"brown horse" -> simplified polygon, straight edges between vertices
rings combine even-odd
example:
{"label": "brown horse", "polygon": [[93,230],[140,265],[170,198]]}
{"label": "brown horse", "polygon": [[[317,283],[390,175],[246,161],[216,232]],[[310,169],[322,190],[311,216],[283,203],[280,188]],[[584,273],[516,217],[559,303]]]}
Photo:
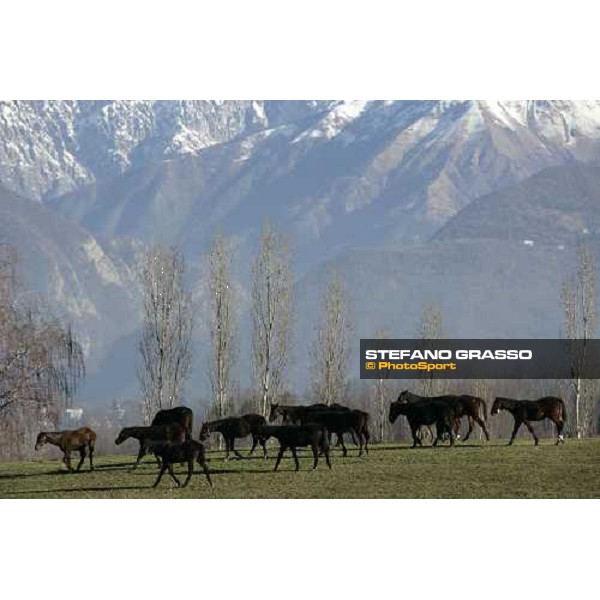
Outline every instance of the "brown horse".
{"label": "brown horse", "polygon": [[564,402],[561,398],[548,396],[535,400],[520,400],[501,397],[496,397],[490,414],[494,415],[498,414],[501,410],[505,410],[511,413],[515,421],[513,431],[508,445],[512,445],[521,424],[525,425],[532,435],[535,441],[535,445],[538,445],[539,440],[530,421],[541,421],[545,419],[549,419],[555,424],[557,431],[557,438],[556,445],[564,441],[563,431],[566,419],[566,410]]}
{"label": "brown horse", "polygon": [[45,444],[50,444],[59,447],[63,454],[63,460],[70,473],[74,471],[72,467],[70,456],[72,451],[79,451],[80,459],[76,471],[80,471],[87,453],[89,453],[90,470],[94,471],[93,460],[93,456],[96,438],[96,433],[91,429],[87,427],[83,427],[76,430],[53,432],[40,432],[37,437],[35,448],[36,451]]}

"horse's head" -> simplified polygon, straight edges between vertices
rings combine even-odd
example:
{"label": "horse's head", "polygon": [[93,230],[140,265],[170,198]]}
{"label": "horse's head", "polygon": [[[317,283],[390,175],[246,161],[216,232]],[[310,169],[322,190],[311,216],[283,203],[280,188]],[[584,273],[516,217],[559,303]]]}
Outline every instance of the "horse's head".
{"label": "horse's head", "polygon": [[128,428],[125,428],[121,430],[119,434],[115,440],[115,444],[119,445],[129,438],[130,437],[130,433]]}
{"label": "horse's head", "polygon": [[48,437],[47,439],[47,434],[44,432],[40,432],[37,437],[35,447],[36,452],[41,446],[42,446],[47,443]]}
{"label": "horse's head", "polygon": [[413,394],[408,390],[403,390],[399,395],[396,402],[400,403],[407,404],[413,400],[414,398]]}
{"label": "horse's head", "polygon": [[200,441],[205,441],[209,436],[211,432],[210,427],[208,423],[203,423],[200,432],[199,437]]}
{"label": "horse's head", "polygon": [[283,415],[281,408],[280,408],[278,403],[271,403],[270,406],[269,422],[273,422],[281,415]]}
{"label": "horse's head", "polygon": [[494,415],[498,414],[500,410],[502,410],[505,406],[505,398],[500,397],[496,397],[493,404],[491,411],[491,414]]}
{"label": "horse's head", "polygon": [[401,401],[400,396],[397,401],[390,403],[389,418],[390,423],[394,423],[400,414],[403,414],[405,411],[406,402]]}

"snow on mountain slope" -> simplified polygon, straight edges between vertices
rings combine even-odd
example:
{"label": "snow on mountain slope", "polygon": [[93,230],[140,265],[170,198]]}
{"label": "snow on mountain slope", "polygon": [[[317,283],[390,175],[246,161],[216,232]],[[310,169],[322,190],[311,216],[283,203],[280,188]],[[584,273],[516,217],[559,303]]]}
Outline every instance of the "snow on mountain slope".
{"label": "snow on mountain slope", "polygon": [[20,101],[16,102],[0,102],[0,180],[8,188],[28,197],[38,199],[57,196],[85,184],[124,173],[131,168],[167,158],[197,153],[206,147],[232,139],[241,134],[263,129],[270,123],[277,124],[283,119],[296,119],[319,110],[328,104],[310,101],[290,103],[283,107],[260,101]]}
{"label": "snow on mountain slope", "polygon": [[179,243],[196,252],[206,247],[207,238],[217,229],[251,241],[267,216],[295,236],[301,265],[308,267],[342,248],[358,244],[391,243],[424,240],[474,199],[514,184],[549,166],[600,159],[600,103],[466,101],[444,102],[337,102],[289,122],[282,118],[278,125],[243,135],[178,159],[147,164],[113,179],[107,179],[58,198],[51,204],[67,217],[76,220],[104,240],[120,235]]}

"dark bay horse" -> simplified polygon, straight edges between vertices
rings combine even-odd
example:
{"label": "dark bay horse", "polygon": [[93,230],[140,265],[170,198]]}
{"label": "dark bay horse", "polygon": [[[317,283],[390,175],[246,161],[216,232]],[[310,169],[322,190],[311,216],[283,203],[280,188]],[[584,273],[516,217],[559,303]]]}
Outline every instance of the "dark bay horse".
{"label": "dark bay horse", "polygon": [[187,476],[185,481],[183,487],[187,486],[193,474],[194,461],[201,466],[209,484],[212,488],[212,483],[209,470],[206,463],[204,445],[194,440],[187,440],[182,443],[174,443],[160,444],[156,445],[154,450],[161,460],[161,469],[153,487],[157,487],[163,475],[167,470],[176,483],[179,488],[182,485],[173,472],[173,464],[177,462],[182,463],[187,463]]}
{"label": "dark bay horse", "polygon": [[263,457],[267,459],[267,453],[265,441],[258,434],[259,428],[267,424],[265,418],[257,414],[250,413],[240,417],[228,417],[221,419],[203,423],[200,433],[200,440],[205,441],[211,433],[216,432],[220,433],[225,441],[226,455],[225,460],[229,460],[230,452],[232,452],[239,458],[244,458],[235,447],[235,439],[244,438],[251,434],[253,440],[252,447],[248,455],[249,456],[253,453],[257,444],[260,443],[263,449]]}
{"label": "dark bay horse", "polygon": [[[282,416],[282,424],[299,424],[303,422],[307,422],[310,415],[316,412],[327,411],[349,412],[352,409],[338,403],[334,403],[330,405],[323,403],[316,403],[309,405],[283,405],[276,403],[271,403],[270,407],[269,422],[275,422],[278,417]],[[338,434],[336,445],[341,445],[344,449],[343,438],[343,434]],[[354,444],[358,445],[356,439],[354,432],[351,431],[352,440]],[[332,431],[329,431],[329,441],[331,445],[331,439]]]}
{"label": "dark bay horse", "polygon": [[40,432],[37,438],[35,446],[36,451],[45,444],[50,444],[59,447],[63,454],[63,461],[70,472],[73,472],[70,457],[72,451],[79,451],[80,459],[76,470],[80,471],[87,452],[89,456],[90,470],[94,471],[93,460],[94,447],[97,435],[93,430],[87,427],[83,427],[76,430],[53,432]]}
{"label": "dark bay horse", "polygon": [[344,443],[343,437],[344,433],[350,433],[354,439],[358,439],[359,451],[359,456],[363,455],[363,447],[368,455],[368,444],[370,440],[369,426],[370,420],[370,416],[367,412],[355,409],[342,411],[338,410],[320,410],[305,412],[300,418],[301,424],[314,423],[319,423],[327,429],[329,435],[335,432],[342,447],[343,458],[347,456],[347,449]]}
{"label": "dark bay horse", "polygon": [[511,413],[515,421],[513,431],[508,445],[512,445],[521,424],[525,425],[532,435],[537,446],[539,442],[539,440],[530,421],[541,421],[545,419],[549,419],[555,424],[557,431],[557,445],[564,440],[563,432],[566,419],[566,410],[564,402],[561,398],[548,396],[535,400],[521,400],[502,397],[496,397],[490,414],[494,415],[498,414],[501,410],[505,410]]}
{"label": "dark bay horse", "polygon": [[490,438],[486,425],[487,413],[487,407],[485,401],[477,396],[467,395],[454,395],[450,394],[446,395],[426,397],[415,394],[405,390],[398,396],[398,402],[418,402],[434,400],[438,401],[442,401],[450,405],[454,411],[454,431],[457,438],[460,427],[460,419],[466,416],[468,421],[468,431],[466,435],[463,439],[463,443],[468,440],[473,430],[473,425],[476,421],[483,431],[488,442]]}
{"label": "dark bay horse", "polygon": [[182,443],[188,439],[188,433],[187,429],[177,424],[173,425],[145,426],[123,428],[115,440],[115,444],[119,445],[128,439],[132,438],[139,441],[140,447],[136,461],[131,470],[137,469],[142,458],[148,453],[153,452],[157,459],[158,466],[161,466],[159,454],[156,451],[156,447],[166,442],[173,443]]}
{"label": "dark bay horse", "polygon": [[186,430],[187,435],[187,439],[191,439],[192,435],[193,421],[193,411],[189,408],[182,406],[166,409],[158,411],[151,422],[151,426],[164,425],[173,425],[178,424]]}
{"label": "dark bay horse", "polygon": [[432,446],[437,446],[438,441],[442,440],[445,433],[449,434],[450,444],[454,445],[454,436],[453,432],[455,424],[455,420],[454,409],[446,402],[436,399],[424,400],[417,402],[408,402],[398,399],[390,404],[389,417],[389,422],[394,423],[399,415],[403,415],[407,418],[413,439],[413,449],[418,445],[422,446],[422,441],[419,435],[419,431],[422,426],[436,425],[436,437]]}
{"label": "dark bay horse", "polygon": [[299,471],[299,463],[297,455],[297,447],[311,446],[314,461],[313,465],[313,469],[317,468],[320,451],[323,451],[327,465],[331,469],[329,442],[327,429],[318,423],[309,423],[305,425],[262,426],[259,430],[259,434],[261,438],[261,443],[265,443],[270,437],[274,437],[279,441],[280,447],[276,461],[274,471],[277,470],[284,453],[288,448],[291,450],[295,463],[295,470]]}
{"label": "dark bay horse", "polygon": [[[177,425],[184,429],[185,433],[186,439],[191,439],[192,435],[193,419],[193,411],[186,407],[181,406],[168,409],[159,410],[155,415],[150,426],[158,426]],[[152,453],[148,437],[142,433],[139,437],[132,435],[128,436],[138,439],[140,446],[137,459],[133,469],[137,468],[142,458],[148,454]],[[159,467],[160,467],[160,458],[155,456]]]}

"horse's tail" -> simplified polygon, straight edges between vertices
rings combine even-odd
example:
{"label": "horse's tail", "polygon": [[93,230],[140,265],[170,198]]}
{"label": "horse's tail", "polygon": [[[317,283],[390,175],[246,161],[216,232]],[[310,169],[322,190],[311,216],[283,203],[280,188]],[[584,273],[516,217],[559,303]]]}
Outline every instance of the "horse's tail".
{"label": "horse's tail", "polygon": [[480,403],[480,405],[483,415],[483,420],[486,421],[487,421],[488,417],[487,406],[486,402],[482,399],[479,399]]}
{"label": "horse's tail", "polygon": [[561,409],[561,414],[560,416],[562,420],[566,423],[567,419],[567,414],[565,402],[560,398],[559,397],[559,401]]}

